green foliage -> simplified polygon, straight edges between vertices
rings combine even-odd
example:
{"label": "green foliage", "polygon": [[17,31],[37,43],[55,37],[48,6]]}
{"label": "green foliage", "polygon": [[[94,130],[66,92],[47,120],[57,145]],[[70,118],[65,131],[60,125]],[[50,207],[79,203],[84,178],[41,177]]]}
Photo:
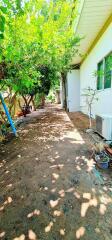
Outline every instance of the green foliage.
{"label": "green foliage", "polygon": [[48,94],[50,87],[55,85],[59,85],[59,80],[62,72],[66,73],[70,67],[72,57],[77,53],[78,46],[79,42],[79,37],[74,37],[74,22],[76,15],[76,11],[77,1],[73,0],[55,0],[57,1],[51,0],[48,1],[44,0],[23,0],[16,0],[10,1],[6,0],[2,0],[2,3],[0,7],[0,38],[3,40],[0,42],[2,51],[1,56],[1,62],[5,61],[6,65],[6,72],[4,82],[5,86],[10,88],[14,91],[20,94],[35,94],[38,92],[43,92],[44,94]]}
{"label": "green foliage", "polygon": [[54,101],[55,103],[55,94],[53,90],[51,89],[47,97],[48,103],[49,101],[53,103]]}
{"label": "green foliage", "polygon": [[0,6],[0,40],[4,39],[4,35],[5,25],[5,16],[4,15],[6,14],[7,10],[7,8],[2,6]]}
{"label": "green foliage", "polygon": [[35,102],[35,106],[38,107],[40,105],[41,101],[41,96],[42,98],[41,93],[40,95],[39,93],[35,95],[35,100],[34,98]]}

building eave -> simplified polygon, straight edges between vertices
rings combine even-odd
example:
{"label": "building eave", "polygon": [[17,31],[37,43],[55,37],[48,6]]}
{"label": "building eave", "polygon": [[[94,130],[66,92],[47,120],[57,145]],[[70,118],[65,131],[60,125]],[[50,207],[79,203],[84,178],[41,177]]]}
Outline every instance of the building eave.
{"label": "building eave", "polygon": [[79,55],[75,56],[73,59],[72,64],[82,63],[95,46],[102,36],[112,21],[112,0],[93,0],[95,1],[87,0],[81,0],[79,7],[78,16],[75,27],[75,36],[79,36],[82,40],[80,42],[79,51]]}

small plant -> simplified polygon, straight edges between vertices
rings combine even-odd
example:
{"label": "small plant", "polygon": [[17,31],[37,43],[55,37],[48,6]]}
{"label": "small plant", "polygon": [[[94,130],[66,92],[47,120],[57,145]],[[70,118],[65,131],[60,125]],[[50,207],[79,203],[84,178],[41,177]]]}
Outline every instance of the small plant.
{"label": "small plant", "polygon": [[104,156],[104,159],[103,157],[102,162],[109,162],[109,157],[108,156]]}
{"label": "small plant", "polygon": [[90,87],[89,87],[85,89],[84,88],[84,93],[82,95],[86,97],[86,102],[88,107],[89,119],[89,127],[91,130],[92,124],[92,106],[95,101],[98,101],[98,97],[96,96],[97,92],[97,90]]}

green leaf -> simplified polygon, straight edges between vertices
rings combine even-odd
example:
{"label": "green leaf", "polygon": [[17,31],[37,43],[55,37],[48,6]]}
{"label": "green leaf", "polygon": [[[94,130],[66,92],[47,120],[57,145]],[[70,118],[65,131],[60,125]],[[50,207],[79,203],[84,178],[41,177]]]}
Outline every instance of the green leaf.
{"label": "green leaf", "polygon": [[4,39],[4,37],[3,33],[0,33],[0,39]]}
{"label": "green leaf", "polygon": [[5,18],[2,14],[2,16],[0,16],[0,20],[4,25],[5,23]]}
{"label": "green leaf", "polygon": [[3,32],[4,32],[4,27],[5,27],[3,22],[0,21],[0,31]]}
{"label": "green leaf", "polygon": [[3,13],[6,14],[7,12],[7,7],[5,7],[1,6],[0,8]]}
{"label": "green leaf", "polygon": [[0,16],[0,31],[3,32],[4,32],[5,24],[5,18],[2,14],[2,16]]}

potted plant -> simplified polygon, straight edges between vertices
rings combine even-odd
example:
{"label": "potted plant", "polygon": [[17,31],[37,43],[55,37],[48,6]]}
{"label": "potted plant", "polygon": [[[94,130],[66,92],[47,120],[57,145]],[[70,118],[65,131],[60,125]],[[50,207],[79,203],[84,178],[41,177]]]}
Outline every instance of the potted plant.
{"label": "potted plant", "polygon": [[95,160],[96,160],[98,166],[103,169],[107,169],[109,166],[109,158],[105,153],[101,153],[101,154],[95,156]]}

